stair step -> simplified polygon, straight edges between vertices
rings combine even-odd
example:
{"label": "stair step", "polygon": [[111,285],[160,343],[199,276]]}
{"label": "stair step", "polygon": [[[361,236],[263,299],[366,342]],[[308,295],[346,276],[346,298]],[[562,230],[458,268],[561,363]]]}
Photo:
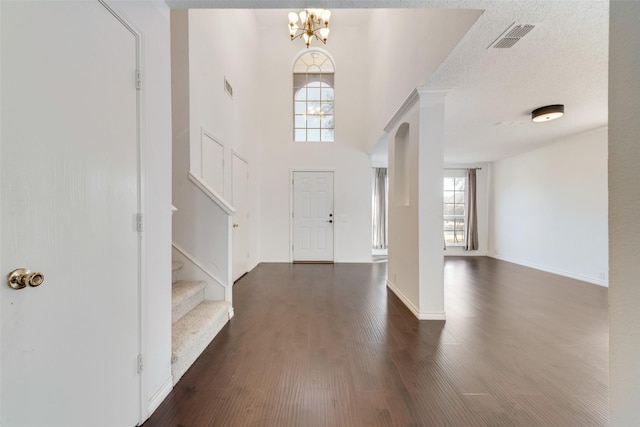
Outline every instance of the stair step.
{"label": "stair step", "polygon": [[174,272],[180,269],[184,266],[183,262],[179,261],[172,261],[172,272]]}
{"label": "stair step", "polygon": [[171,357],[173,382],[174,386],[178,381],[204,350],[229,320],[229,309],[232,305],[227,301],[204,301],[172,325],[172,353]]}
{"label": "stair step", "polygon": [[172,283],[174,283],[179,280],[179,278],[180,270],[184,267],[184,263],[180,261],[174,261],[176,260],[172,261]]}
{"label": "stair step", "polygon": [[174,323],[180,319],[204,300],[204,289],[207,283],[203,281],[177,281],[172,286],[172,323]]}

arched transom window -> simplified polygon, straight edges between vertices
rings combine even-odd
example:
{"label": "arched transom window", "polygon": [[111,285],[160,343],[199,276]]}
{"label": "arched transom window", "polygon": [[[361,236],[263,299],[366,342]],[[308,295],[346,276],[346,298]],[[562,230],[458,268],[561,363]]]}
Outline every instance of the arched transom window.
{"label": "arched transom window", "polygon": [[328,56],[318,51],[311,51],[300,56],[294,65],[293,81],[294,91],[294,141],[299,142],[334,142],[335,138],[334,123],[334,64]]}

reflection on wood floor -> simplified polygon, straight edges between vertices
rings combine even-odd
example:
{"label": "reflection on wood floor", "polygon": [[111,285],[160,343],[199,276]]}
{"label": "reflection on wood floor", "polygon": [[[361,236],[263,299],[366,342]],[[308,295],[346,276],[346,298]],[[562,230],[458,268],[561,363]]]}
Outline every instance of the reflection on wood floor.
{"label": "reflection on wood floor", "polygon": [[607,289],[578,281],[484,257],[445,259],[447,321],[418,321],[385,286],[387,263],[318,265],[261,264],[234,285],[235,315],[144,426],[298,426],[607,426],[608,349]]}

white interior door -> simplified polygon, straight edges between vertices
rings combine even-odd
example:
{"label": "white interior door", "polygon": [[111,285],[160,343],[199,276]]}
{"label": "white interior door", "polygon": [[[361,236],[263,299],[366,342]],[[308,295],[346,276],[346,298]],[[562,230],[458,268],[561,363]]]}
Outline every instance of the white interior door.
{"label": "white interior door", "polygon": [[293,261],[333,262],[334,258],[333,248],[334,232],[333,199],[333,172],[329,171],[312,172],[306,171],[295,171],[293,175],[293,231],[294,235],[293,252]]}
{"label": "white interior door", "polygon": [[232,265],[233,281],[235,281],[248,271],[249,249],[249,238],[248,221],[249,217],[248,200],[248,162],[237,154],[235,152],[232,157],[232,202],[236,212],[233,217],[233,260]]}
{"label": "white interior door", "polygon": [[[140,377],[136,368],[140,342],[139,315],[139,235],[135,227],[138,208],[138,142],[136,72],[137,37],[103,5],[96,1],[1,1],[2,106],[0,171],[1,175],[0,256],[2,273],[0,286],[1,426],[134,426],[139,422],[140,400]],[[19,266],[44,273],[44,281],[40,286],[14,290],[7,285],[6,274]]]}

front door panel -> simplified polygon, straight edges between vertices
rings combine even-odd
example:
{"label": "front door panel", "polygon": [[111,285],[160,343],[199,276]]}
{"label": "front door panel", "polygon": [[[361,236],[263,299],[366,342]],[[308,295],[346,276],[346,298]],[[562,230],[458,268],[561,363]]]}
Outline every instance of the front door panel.
{"label": "front door panel", "polygon": [[293,228],[294,232],[293,261],[333,262],[334,219],[333,210],[333,172],[322,171],[318,172],[304,172],[296,171],[293,175]]}

